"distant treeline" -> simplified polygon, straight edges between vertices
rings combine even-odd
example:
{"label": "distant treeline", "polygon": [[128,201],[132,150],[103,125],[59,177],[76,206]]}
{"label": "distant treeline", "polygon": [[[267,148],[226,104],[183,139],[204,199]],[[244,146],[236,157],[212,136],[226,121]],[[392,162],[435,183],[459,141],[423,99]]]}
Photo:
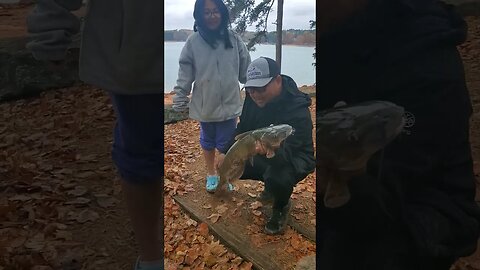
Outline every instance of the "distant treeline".
{"label": "distant treeline", "polygon": [[[315,34],[315,30],[299,30],[291,29],[282,31],[283,34],[282,39],[282,43],[288,45],[297,45],[314,46],[316,38]],[[185,41],[189,35],[193,33],[194,30],[182,29],[180,30],[168,30],[164,32],[164,41]],[[276,44],[276,31],[271,31],[273,32],[268,32],[266,36],[261,39],[260,43],[272,44]],[[242,36],[243,40],[246,42],[254,36],[254,32],[245,32]]]}

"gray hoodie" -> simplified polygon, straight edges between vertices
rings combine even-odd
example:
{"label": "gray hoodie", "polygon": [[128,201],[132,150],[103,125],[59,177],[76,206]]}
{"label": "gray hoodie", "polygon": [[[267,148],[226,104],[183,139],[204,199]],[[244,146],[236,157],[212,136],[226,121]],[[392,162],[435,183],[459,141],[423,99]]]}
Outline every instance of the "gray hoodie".
{"label": "gray hoodie", "polygon": [[[179,61],[179,69],[177,82],[174,88],[173,108],[180,111],[186,109],[188,104],[190,118],[204,122],[217,122],[232,119],[241,115],[242,103],[240,92],[239,82],[246,83],[246,70],[251,61],[250,56],[245,44],[240,37],[233,32],[229,30],[230,38],[233,48],[225,49],[223,41],[219,41],[218,45],[215,50],[204,40],[198,32],[193,33],[187,40],[181,53]],[[191,100],[187,97],[192,90],[192,83],[195,82],[193,88]]]}
{"label": "gray hoodie", "polygon": [[[80,79],[87,83],[92,84],[115,93],[132,95],[154,93],[160,94],[164,92],[163,75],[163,30],[162,1],[154,0],[137,1],[133,0],[89,0],[83,28],[79,70]],[[80,9],[83,0],[37,0],[37,4],[27,18],[28,33],[32,41],[26,45],[37,60],[60,60],[65,57],[66,51],[71,42],[72,36],[80,31],[80,23],[78,18],[70,12]]]}

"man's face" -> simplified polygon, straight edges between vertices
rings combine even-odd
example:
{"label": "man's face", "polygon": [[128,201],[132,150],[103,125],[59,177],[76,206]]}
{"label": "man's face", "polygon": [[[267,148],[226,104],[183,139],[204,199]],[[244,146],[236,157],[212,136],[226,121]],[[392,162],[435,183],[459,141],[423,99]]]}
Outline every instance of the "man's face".
{"label": "man's face", "polygon": [[281,94],[281,90],[282,84],[282,80],[280,75],[279,75],[275,78],[271,80],[268,84],[263,87],[250,87],[245,89],[255,103],[258,107],[262,108],[267,104],[274,98]]}
{"label": "man's face", "polygon": [[219,10],[216,4],[211,0],[207,0],[205,1],[204,12],[204,19],[206,27],[211,30],[217,30],[221,23],[221,15]]}

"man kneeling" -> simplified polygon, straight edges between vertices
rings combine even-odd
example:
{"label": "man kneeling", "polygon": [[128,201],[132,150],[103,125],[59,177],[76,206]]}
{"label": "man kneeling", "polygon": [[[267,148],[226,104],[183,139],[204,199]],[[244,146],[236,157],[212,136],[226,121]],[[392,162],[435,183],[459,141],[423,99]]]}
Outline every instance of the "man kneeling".
{"label": "man kneeling", "polygon": [[[315,170],[315,162],[312,135],[313,126],[309,109],[311,102],[310,97],[299,90],[293,79],[288,76],[280,74],[278,64],[273,60],[262,56],[251,63],[247,70],[247,80],[245,84],[246,96],[239,124],[237,125],[234,136],[241,133],[271,125],[287,124],[293,127],[295,132],[285,140],[280,148],[276,149],[274,157],[270,158],[265,157],[266,151],[261,147],[257,147],[257,155],[253,159],[253,164],[247,163],[240,179],[250,179],[263,181],[266,189],[259,195],[259,200],[264,203],[273,202],[272,216],[265,226],[265,233],[270,234],[278,234],[284,231],[291,206],[290,199],[294,186]],[[218,157],[217,169],[223,161],[224,155],[234,142],[233,138],[223,154]]]}

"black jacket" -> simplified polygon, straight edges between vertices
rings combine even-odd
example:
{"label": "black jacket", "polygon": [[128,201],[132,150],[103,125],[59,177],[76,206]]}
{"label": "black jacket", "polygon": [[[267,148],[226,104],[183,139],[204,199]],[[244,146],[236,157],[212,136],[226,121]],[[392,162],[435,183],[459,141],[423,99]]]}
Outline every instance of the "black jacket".
{"label": "black jacket", "polygon": [[[290,136],[283,142],[283,146],[276,150],[274,158],[268,159],[272,165],[281,166],[287,163],[292,164],[297,174],[307,174],[313,172],[315,168],[315,162],[312,135],[312,130],[313,126],[309,107],[311,104],[311,98],[306,94],[300,91],[293,79],[286,75],[282,75],[282,91],[280,95],[261,108],[256,105],[248,94],[246,95],[239,124],[237,126],[235,135],[259,128],[265,127],[270,125],[287,124],[291,125],[295,130],[294,134]],[[235,142],[232,140],[229,147]]]}
{"label": "black jacket", "polygon": [[455,46],[464,42],[466,37],[466,23],[450,7],[435,1],[424,0],[413,1],[407,0],[373,1],[366,10],[341,27],[319,38],[317,52],[317,112],[331,107],[339,100],[354,103],[370,100],[387,100],[404,107],[406,111],[407,124],[403,133],[385,149],[381,175],[377,177],[380,166],[380,155],[375,156],[369,161],[368,174],[351,180],[350,187],[352,198],[348,204],[338,209],[326,209],[318,198],[319,237],[332,232],[348,234],[354,239],[367,239],[373,234],[378,234],[393,226],[397,230],[407,231],[416,253],[421,255],[456,257],[469,255],[475,251],[479,235],[480,211],[475,202],[475,183],[469,139],[469,120],[472,110],[464,76],[463,64]]}

